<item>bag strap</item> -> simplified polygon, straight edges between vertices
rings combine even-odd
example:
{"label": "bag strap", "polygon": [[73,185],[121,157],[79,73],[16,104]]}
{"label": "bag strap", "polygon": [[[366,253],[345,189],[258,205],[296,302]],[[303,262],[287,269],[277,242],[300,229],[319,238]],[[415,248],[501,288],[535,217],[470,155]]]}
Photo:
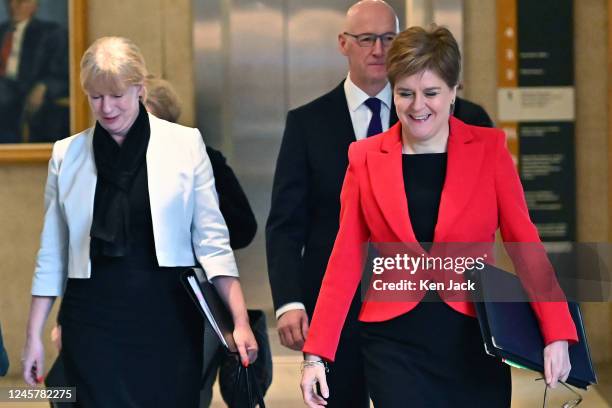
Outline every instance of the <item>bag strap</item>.
{"label": "bag strap", "polygon": [[235,407],[236,405],[236,399],[240,392],[240,381],[243,375],[243,369],[242,364],[238,364],[238,369],[237,374],[235,378],[234,387],[230,404],[228,405],[231,407]]}
{"label": "bag strap", "polygon": [[[241,394],[240,393],[240,386],[242,378],[246,382],[247,396],[247,400],[250,408],[255,408],[257,404],[261,408],[266,408],[264,400],[259,387],[254,376],[250,371],[248,367],[243,367],[242,364],[239,364],[237,373],[234,385],[234,390],[231,401],[229,406],[234,408],[236,401],[237,395]],[[253,390],[255,393],[256,401],[256,405],[251,406],[250,404],[253,402]]]}
{"label": "bag strap", "polygon": [[259,386],[254,375],[249,376],[249,368],[247,367],[245,371],[247,378],[247,387],[249,396],[249,400],[252,401],[251,383],[255,392],[255,396],[257,399],[257,403],[259,404],[259,408],[266,408],[264,400]]}

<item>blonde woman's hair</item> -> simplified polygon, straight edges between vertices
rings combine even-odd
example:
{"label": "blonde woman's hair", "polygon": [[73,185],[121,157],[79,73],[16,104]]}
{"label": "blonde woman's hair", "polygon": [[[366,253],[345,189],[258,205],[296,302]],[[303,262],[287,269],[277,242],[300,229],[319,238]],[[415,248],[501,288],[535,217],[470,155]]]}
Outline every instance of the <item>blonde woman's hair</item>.
{"label": "blonde woman's hair", "polygon": [[95,41],[85,52],[81,60],[80,69],[81,67],[80,78],[82,89],[87,93],[98,93],[121,94],[129,87],[135,85],[143,85],[143,99],[146,95],[145,80],[148,74],[144,58],[139,48],[129,39],[122,37],[102,37]]}
{"label": "blonde woman's hair", "polygon": [[145,105],[147,110],[159,118],[175,123],[177,122],[181,114],[181,101],[171,84],[166,80],[149,75],[146,80],[147,98],[146,96]]}

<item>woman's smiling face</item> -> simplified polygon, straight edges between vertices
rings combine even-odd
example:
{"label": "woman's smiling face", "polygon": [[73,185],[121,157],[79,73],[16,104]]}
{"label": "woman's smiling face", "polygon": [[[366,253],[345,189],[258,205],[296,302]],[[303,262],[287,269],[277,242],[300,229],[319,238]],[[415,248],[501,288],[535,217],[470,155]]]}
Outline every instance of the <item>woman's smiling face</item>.
{"label": "woman's smiling face", "polygon": [[451,105],[454,101],[456,96],[456,86],[450,87],[437,74],[430,70],[426,70],[415,74],[401,78],[394,85],[394,101],[404,136],[416,143],[421,143],[429,141],[434,141],[438,138],[445,137],[448,133],[448,124]]}

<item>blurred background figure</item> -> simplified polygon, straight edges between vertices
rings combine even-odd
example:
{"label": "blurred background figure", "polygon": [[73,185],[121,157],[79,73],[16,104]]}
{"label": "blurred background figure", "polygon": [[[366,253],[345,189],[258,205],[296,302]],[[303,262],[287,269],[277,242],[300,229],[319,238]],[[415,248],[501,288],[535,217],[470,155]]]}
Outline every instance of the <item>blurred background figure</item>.
{"label": "blurred background figure", "polygon": [[453,109],[452,115],[464,122],[471,125],[485,127],[494,127],[494,124],[490,117],[483,107],[470,101],[457,96],[455,100],[454,111]]}
{"label": "blurred background figure", "polygon": [[69,134],[69,80],[68,39],[67,30],[54,22],[41,20],[36,17],[38,6],[38,0],[3,0],[10,20],[0,23],[0,143],[43,142],[50,142],[58,140]]}
{"label": "blurred background figure", "polygon": [[0,329],[0,376],[4,376],[7,372],[9,367],[9,361],[7,353],[4,347],[1,328]]}
{"label": "blurred background figure", "polygon": [[[219,198],[219,204],[221,212],[225,219],[229,232],[231,249],[240,249],[246,247],[253,239],[257,230],[257,222],[248,200],[236,176],[221,152],[207,145],[206,151],[210,159],[215,179],[215,185]],[[150,75],[146,80],[147,96],[145,103],[147,110],[159,118],[176,124],[181,114],[181,102],[175,90],[168,81]]]}

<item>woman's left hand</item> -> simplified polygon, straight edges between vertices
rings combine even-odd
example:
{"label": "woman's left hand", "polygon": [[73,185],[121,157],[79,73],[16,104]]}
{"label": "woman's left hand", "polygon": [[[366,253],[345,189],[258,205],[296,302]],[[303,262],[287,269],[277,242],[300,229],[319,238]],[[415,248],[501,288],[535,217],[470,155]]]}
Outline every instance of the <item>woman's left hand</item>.
{"label": "woman's left hand", "polygon": [[570,372],[571,368],[568,349],[568,341],[560,340],[551,343],[546,346],[543,351],[544,357],[544,374],[546,383],[552,388],[556,387],[559,381],[566,381]]}
{"label": "woman's left hand", "polygon": [[258,346],[251,328],[248,324],[243,324],[241,325],[236,325],[233,332],[233,337],[239,353],[242,365],[246,367],[257,359]]}

